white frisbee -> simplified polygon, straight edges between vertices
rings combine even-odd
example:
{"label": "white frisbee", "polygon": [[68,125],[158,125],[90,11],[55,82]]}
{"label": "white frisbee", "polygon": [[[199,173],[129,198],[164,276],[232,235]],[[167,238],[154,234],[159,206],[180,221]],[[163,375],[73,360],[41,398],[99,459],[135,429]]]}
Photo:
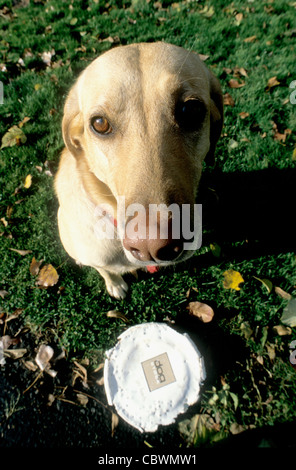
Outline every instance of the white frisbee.
{"label": "white frisbee", "polygon": [[180,334],[166,324],[160,323],[147,323],[131,327],[118,337],[118,341],[115,347],[106,352],[106,358],[104,366],[104,385],[109,405],[114,405],[117,412],[124,420],[140,431],[153,432],[157,430],[158,426],[171,424],[179,414],[185,412],[187,408],[198,400],[200,392],[200,387],[206,376],[203,358],[194,343],[187,334]]}

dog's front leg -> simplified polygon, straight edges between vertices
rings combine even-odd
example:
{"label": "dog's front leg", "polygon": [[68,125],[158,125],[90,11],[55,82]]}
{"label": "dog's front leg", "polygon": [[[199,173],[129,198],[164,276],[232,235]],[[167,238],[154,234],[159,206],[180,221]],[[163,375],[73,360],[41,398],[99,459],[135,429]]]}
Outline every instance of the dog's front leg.
{"label": "dog's front leg", "polygon": [[124,280],[121,275],[114,273],[112,273],[102,268],[96,268],[97,270],[104,279],[108,293],[113,297],[120,300],[125,298],[128,290],[128,286],[126,282]]}

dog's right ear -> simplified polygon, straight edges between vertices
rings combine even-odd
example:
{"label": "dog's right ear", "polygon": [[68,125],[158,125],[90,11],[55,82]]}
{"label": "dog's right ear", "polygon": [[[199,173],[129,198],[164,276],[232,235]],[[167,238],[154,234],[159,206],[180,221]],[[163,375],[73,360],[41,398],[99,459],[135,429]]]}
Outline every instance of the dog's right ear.
{"label": "dog's right ear", "polygon": [[79,106],[78,89],[78,82],[71,89],[66,101],[64,108],[64,114],[62,123],[62,127],[63,137],[65,144],[68,149],[75,157],[79,157],[83,153],[82,139],[84,131],[84,126],[82,113]]}

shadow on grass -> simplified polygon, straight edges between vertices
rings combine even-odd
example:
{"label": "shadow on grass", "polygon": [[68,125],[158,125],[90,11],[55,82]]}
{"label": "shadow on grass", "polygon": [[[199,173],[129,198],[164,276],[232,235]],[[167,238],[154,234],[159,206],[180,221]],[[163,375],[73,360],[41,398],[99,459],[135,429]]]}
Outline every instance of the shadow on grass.
{"label": "shadow on grass", "polygon": [[[215,242],[223,245],[226,256],[244,259],[249,259],[259,256],[289,252],[296,250],[296,239],[293,224],[293,217],[296,205],[296,168],[282,169],[269,169],[244,173],[223,173],[218,170],[212,172],[212,174],[206,173],[201,185],[200,194],[200,199],[203,204],[203,227],[206,231],[203,242]],[[243,242],[240,247],[233,247],[232,242]]]}

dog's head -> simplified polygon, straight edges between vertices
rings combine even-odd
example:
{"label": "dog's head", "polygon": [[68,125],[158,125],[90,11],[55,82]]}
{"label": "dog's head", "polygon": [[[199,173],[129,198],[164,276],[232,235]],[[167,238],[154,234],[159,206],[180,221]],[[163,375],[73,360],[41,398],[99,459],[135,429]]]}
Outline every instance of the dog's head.
{"label": "dog's head", "polygon": [[[174,207],[193,209],[204,157],[212,158],[222,128],[223,116],[223,103],[221,89],[218,81],[206,67],[196,54],[179,47],[163,43],[149,44],[138,44],[112,49],[95,60],[84,70],[71,90],[65,105],[63,124],[63,135],[66,146],[76,158],[89,191],[96,195],[96,183],[103,189],[102,193],[107,194],[111,203],[116,205],[120,196],[125,198],[126,207],[136,204],[144,209],[126,217],[122,238],[123,246],[129,260],[139,264],[166,264],[189,257],[184,251],[184,236],[181,232],[175,237],[173,231]],[[160,231],[161,220],[165,213],[167,222],[166,236],[162,237]],[[153,205],[163,205],[153,221],[149,208]],[[128,222],[134,222],[136,217],[135,231],[127,230]],[[152,228],[153,236],[149,236],[148,228]],[[191,220],[194,212],[190,210]]]}

